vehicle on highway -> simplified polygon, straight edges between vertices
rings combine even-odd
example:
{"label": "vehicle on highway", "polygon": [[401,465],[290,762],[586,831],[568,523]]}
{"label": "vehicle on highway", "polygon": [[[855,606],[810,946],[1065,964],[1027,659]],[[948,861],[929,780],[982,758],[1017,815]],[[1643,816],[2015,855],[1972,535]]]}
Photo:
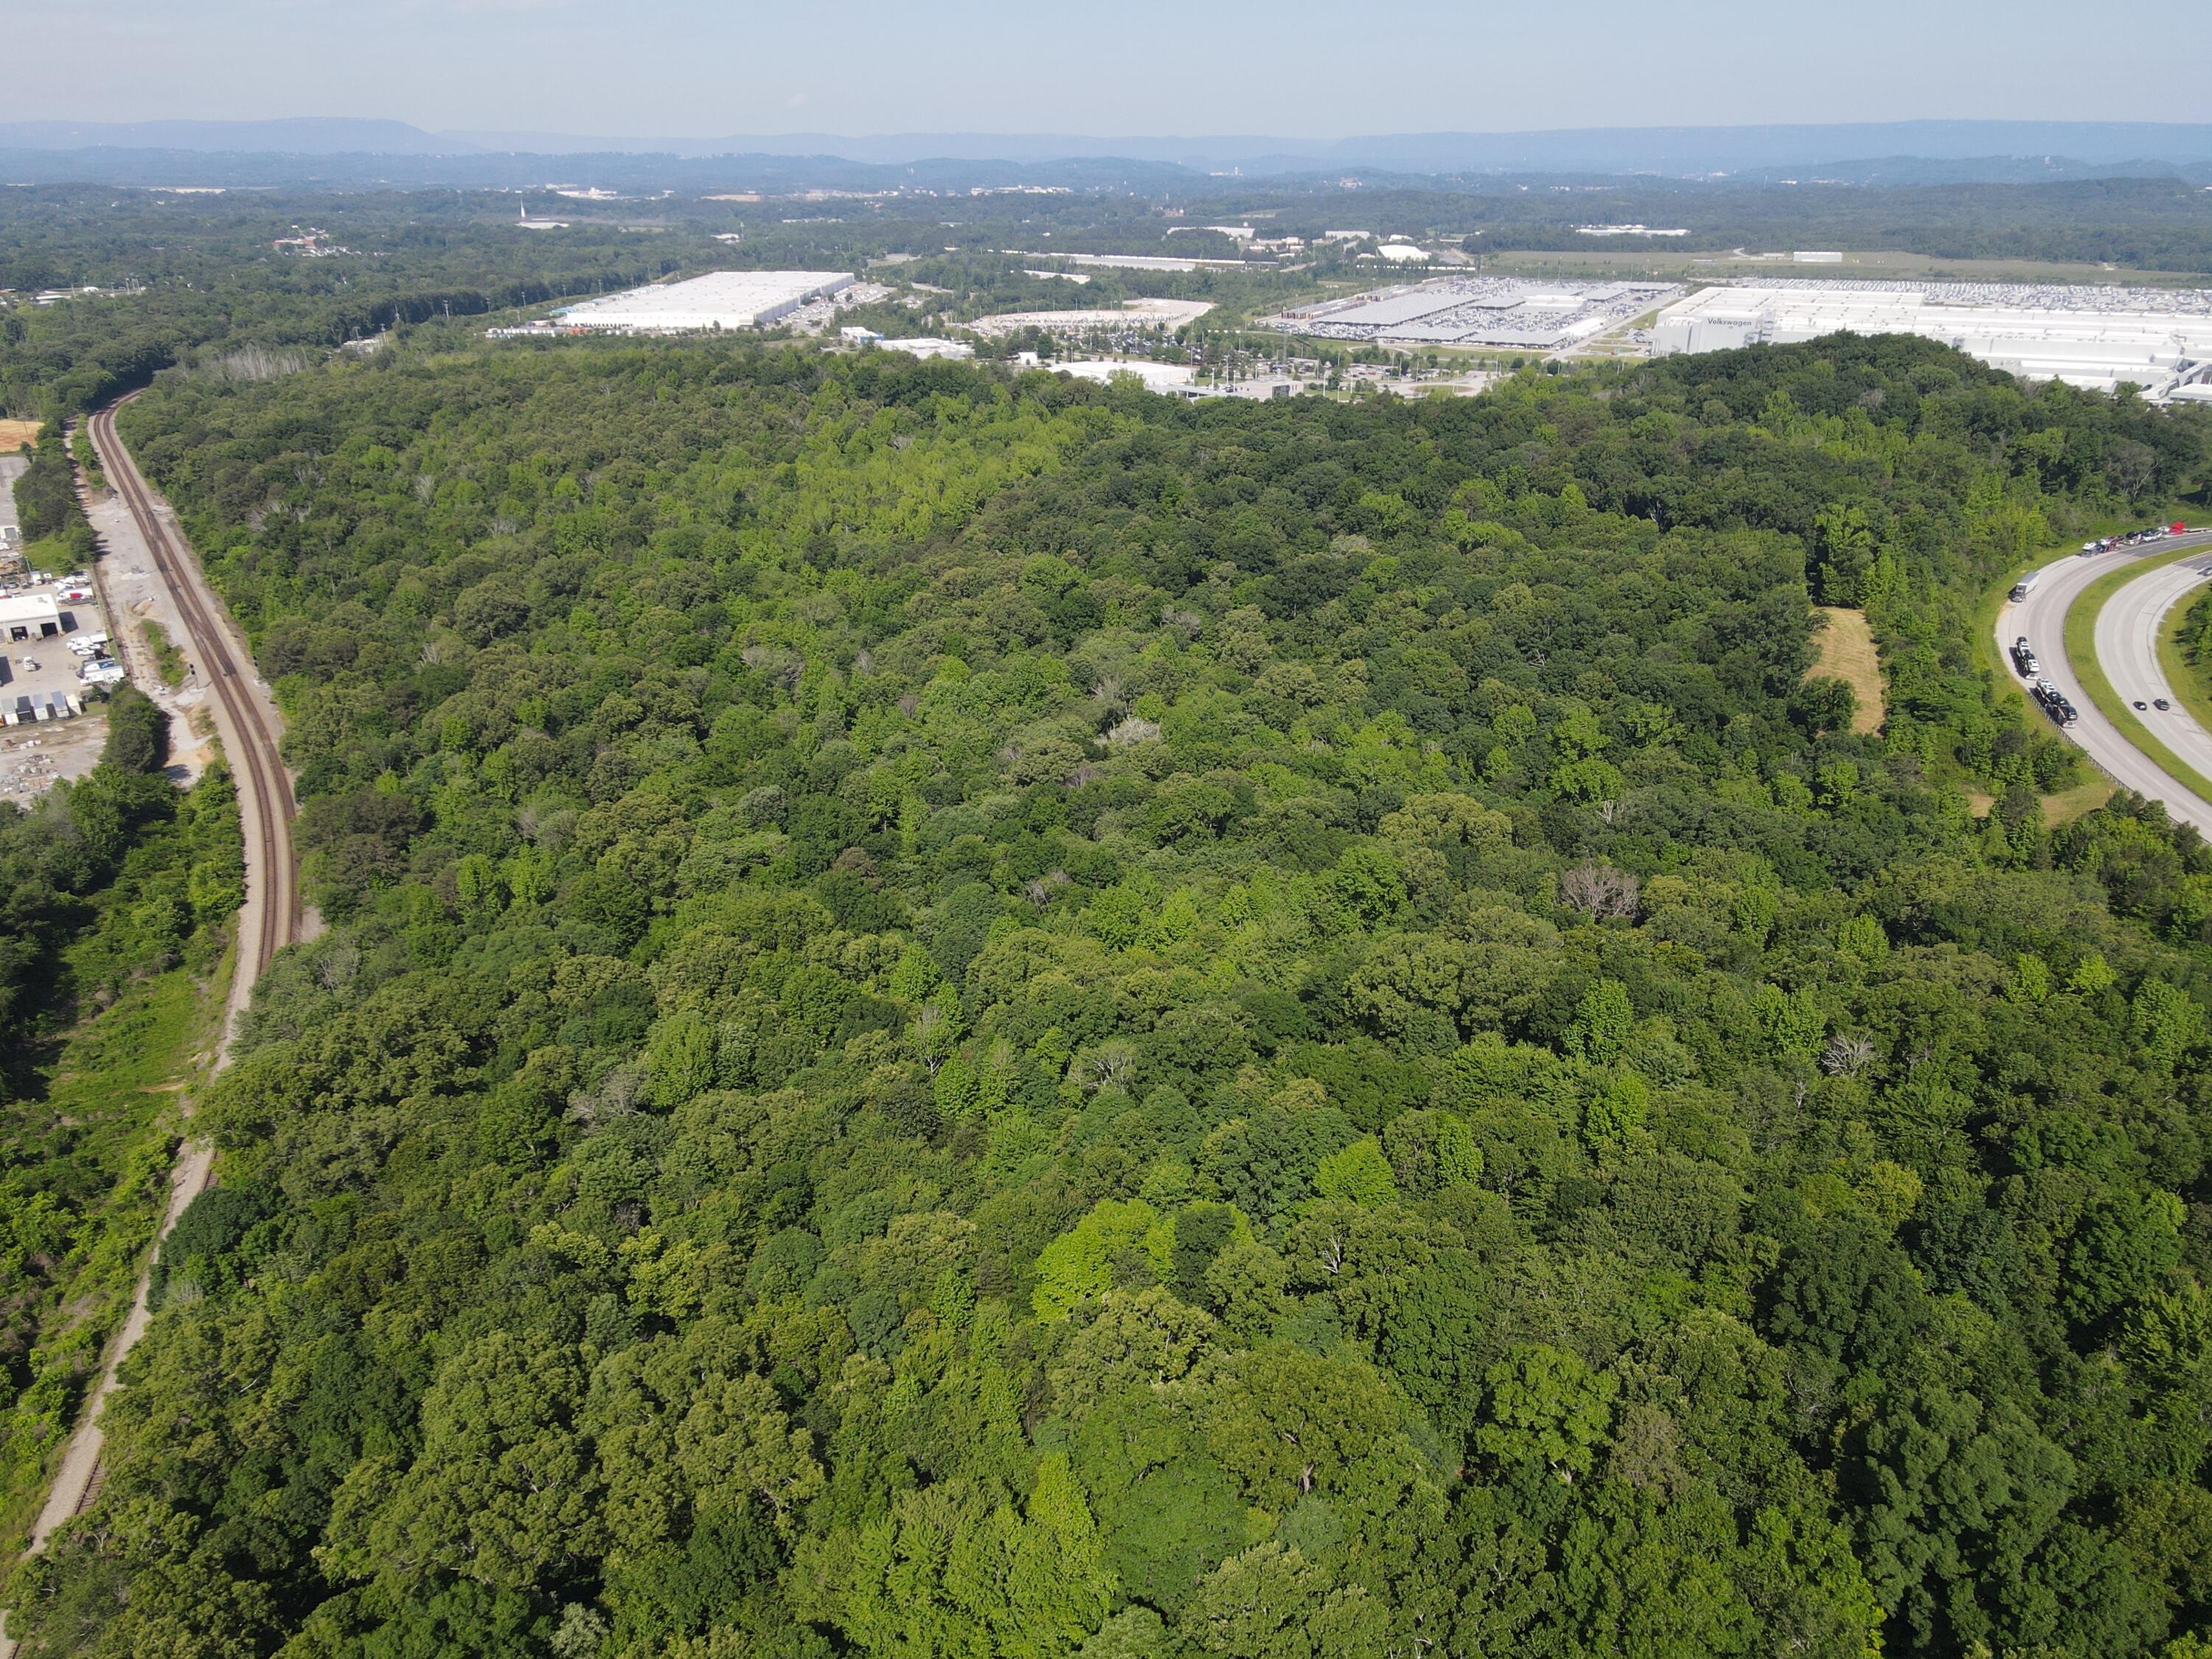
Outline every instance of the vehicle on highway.
{"label": "vehicle on highway", "polygon": [[2148,705],[2144,700],[2137,699],[2132,701],[2131,707],[2137,711],[2147,711]]}
{"label": "vehicle on highway", "polygon": [[2023,635],[2017,639],[2011,653],[2017,670],[2023,677],[2034,677],[2039,672],[2039,662],[2027,637]]}
{"label": "vehicle on highway", "polygon": [[2030,572],[2018,580],[2011,590],[2010,598],[2014,602],[2024,600],[2033,592],[2039,580],[2040,570]]}
{"label": "vehicle on highway", "polygon": [[2162,712],[2170,712],[2172,706],[2168,700],[2161,697],[2153,699],[2152,702],[2154,708]]}

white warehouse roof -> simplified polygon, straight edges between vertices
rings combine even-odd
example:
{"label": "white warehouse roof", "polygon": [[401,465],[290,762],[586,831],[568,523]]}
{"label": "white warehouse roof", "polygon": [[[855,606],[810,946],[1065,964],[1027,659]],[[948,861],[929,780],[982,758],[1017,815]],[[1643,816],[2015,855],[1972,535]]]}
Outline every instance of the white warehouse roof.
{"label": "white warehouse roof", "polygon": [[769,324],[812,300],[833,294],[852,284],[854,278],[847,273],[794,270],[720,271],[678,283],[641,288],[576,304],[558,313],[565,325],[595,330],[664,333],[748,328]]}
{"label": "white warehouse roof", "polygon": [[2133,381],[2155,400],[2173,392],[2191,366],[2212,359],[2212,291],[2001,284],[1757,281],[1702,290],[1666,308],[1653,326],[1653,349],[1657,355],[1730,349],[1753,343],[1800,342],[1838,331],[1912,334],[1940,341],[2008,372],[2101,390]]}
{"label": "white warehouse roof", "polygon": [[53,595],[43,593],[28,593],[0,599],[0,627],[21,626],[58,625],[60,605]]}

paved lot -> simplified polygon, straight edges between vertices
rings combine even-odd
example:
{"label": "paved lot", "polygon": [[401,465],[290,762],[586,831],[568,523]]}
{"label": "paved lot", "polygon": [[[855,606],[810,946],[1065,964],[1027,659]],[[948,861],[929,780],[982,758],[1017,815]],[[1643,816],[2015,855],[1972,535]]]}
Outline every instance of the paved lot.
{"label": "paved lot", "polygon": [[20,524],[12,491],[15,482],[27,468],[27,459],[21,454],[0,455],[0,528],[15,528]]}
{"label": "paved lot", "polygon": [[[69,650],[68,639],[106,631],[98,605],[88,601],[59,601],[64,635],[0,644],[0,709],[12,709],[25,695],[40,700],[53,693],[75,700],[89,711],[70,719],[43,720],[0,726],[0,798],[27,802],[58,779],[83,776],[96,765],[105,738],[105,723],[98,700],[86,704],[87,688],[79,676],[86,660]],[[60,584],[15,584],[5,591],[15,593],[58,595]]]}

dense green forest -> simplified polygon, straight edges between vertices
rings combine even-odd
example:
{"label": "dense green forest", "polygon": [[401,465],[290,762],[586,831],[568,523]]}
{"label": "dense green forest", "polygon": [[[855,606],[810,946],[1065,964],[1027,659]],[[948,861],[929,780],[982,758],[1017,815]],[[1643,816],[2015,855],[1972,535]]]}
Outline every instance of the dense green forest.
{"label": "dense green forest", "polygon": [[[58,186],[9,190],[0,202],[0,290],[95,286],[110,292],[0,310],[0,415],[31,418],[81,413],[147,382],[156,371],[188,360],[229,378],[255,379],[400,323],[483,313],[641,283],[717,250],[702,233],[682,238],[677,248],[605,225],[548,240],[516,228],[486,203],[418,202],[382,194],[232,201]],[[311,224],[361,245],[348,256],[310,258],[282,253],[272,244]]]}
{"label": "dense green forest", "polygon": [[243,887],[241,833],[234,790],[220,766],[181,792],[166,778],[167,719],[150,701],[124,686],[109,706],[103,759],[87,779],[58,784],[29,808],[0,805],[0,1540],[11,1553],[21,1544],[59,1445],[124,1310],[167,1196],[175,1085],[204,1036],[208,983],[216,978]]}
{"label": "dense green forest", "polygon": [[[2001,376],[1924,341],[1841,339],[1504,385],[1476,400],[1179,404],[1036,374],[738,345],[394,353],[252,385],[165,376],[125,425],[253,641],[289,717],[309,881],[331,929],[271,969],[231,1069],[204,1104],[224,1164],[161,1254],[161,1311],[116,1398],[100,1501],[9,1587],[26,1654],[372,1656],[1222,1656],[2198,1653],[2212,1626],[2212,853],[2138,800],[2052,828],[2039,802],[2072,765],[1977,665],[1968,613],[1989,585],[2082,523],[2203,490],[2208,423]],[[1814,598],[1869,611],[1890,678],[1884,732],[1855,737],[1841,684],[1810,678]]]}

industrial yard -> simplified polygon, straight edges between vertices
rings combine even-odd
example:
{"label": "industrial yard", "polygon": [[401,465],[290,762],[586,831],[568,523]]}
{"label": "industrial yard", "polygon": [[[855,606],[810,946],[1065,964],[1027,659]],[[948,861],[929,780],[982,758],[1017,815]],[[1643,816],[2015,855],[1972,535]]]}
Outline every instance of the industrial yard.
{"label": "industrial yard", "polygon": [[1489,276],[1446,277],[1292,308],[1261,321],[1261,325],[1309,337],[1382,344],[1449,345],[1559,350],[1588,341],[1682,295],[1684,289],[1672,283],[1626,281],[1598,283]]}
{"label": "industrial yard", "polygon": [[2212,290],[2089,285],[1879,282],[1757,279],[1706,289],[1667,307],[1651,331],[1655,355],[1729,349],[1752,344],[1798,342],[1844,331],[1860,334],[1908,333],[1941,341],[2011,374],[2105,391],[2133,383],[2154,401],[2212,401]]}

